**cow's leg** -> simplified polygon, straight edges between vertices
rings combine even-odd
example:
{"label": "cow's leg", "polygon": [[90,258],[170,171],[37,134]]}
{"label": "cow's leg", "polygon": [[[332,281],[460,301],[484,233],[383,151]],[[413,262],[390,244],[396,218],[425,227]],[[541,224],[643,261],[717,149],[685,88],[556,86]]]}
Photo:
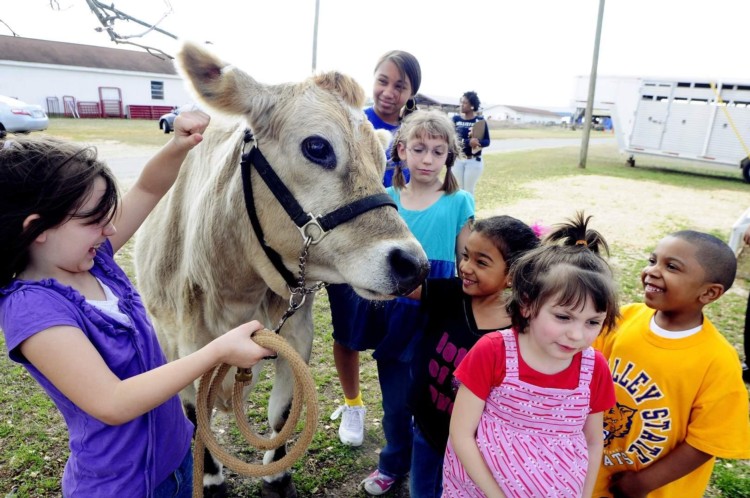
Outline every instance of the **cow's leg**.
{"label": "cow's leg", "polygon": [[[207,448],[204,448],[204,463],[203,486],[203,498],[224,498],[228,496],[227,489],[223,474],[223,464],[213,457]],[[187,402],[183,402],[183,406],[188,417],[197,428],[197,420],[195,408],[195,404]],[[195,486],[200,483],[194,483]]]}
{"label": "cow's leg", "polygon": [[[293,373],[288,363],[280,358],[276,362],[276,374],[269,402],[268,415],[270,425],[273,429],[272,438],[282,429],[287,420],[291,406],[293,383]],[[304,305],[291,317],[287,321],[281,329],[281,334],[300,355],[308,363],[313,341],[312,295],[310,296]],[[297,493],[292,481],[289,471],[272,476],[264,477],[262,485],[262,497],[267,498],[297,498]],[[276,296],[269,297],[269,316],[279,316],[286,308],[286,303]],[[266,452],[263,459],[265,464],[279,460],[286,455],[286,448],[283,446],[278,449]]]}
{"label": "cow's leg", "polygon": [[[203,498],[225,498],[229,495],[223,474],[223,464],[218,460],[214,458],[207,448],[204,451],[203,463],[204,467],[202,487],[203,486]],[[197,387],[199,380],[189,385],[180,392],[180,397],[186,414],[188,418],[197,429],[196,403],[197,395]],[[196,347],[191,344],[186,344],[180,346],[180,352],[184,355],[190,354]],[[196,482],[194,486],[201,485]]]}

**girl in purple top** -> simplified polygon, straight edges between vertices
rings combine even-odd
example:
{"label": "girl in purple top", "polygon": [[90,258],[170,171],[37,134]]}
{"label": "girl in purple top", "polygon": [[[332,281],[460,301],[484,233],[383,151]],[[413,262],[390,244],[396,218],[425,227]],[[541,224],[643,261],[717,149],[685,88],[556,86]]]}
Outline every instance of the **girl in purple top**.
{"label": "girl in purple top", "polygon": [[96,151],[50,138],[0,139],[0,320],[11,359],[24,365],[57,405],[68,425],[70,454],[61,483],[64,497],[127,496],[137,497],[192,496],[192,463],[190,448],[193,427],[183,413],[177,393],[218,362],[249,368],[271,352],[255,344],[250,336],[263,325],[254,321],[237,327],[191,355],[167,364],[138,292],[112,257],[129,239],[174,182],[187,152],[199,143],[210,118],[202,112],[184,112],[175,119],[175,136],[148,162],[134,186],[120,199],[112,172],[96,158]]}

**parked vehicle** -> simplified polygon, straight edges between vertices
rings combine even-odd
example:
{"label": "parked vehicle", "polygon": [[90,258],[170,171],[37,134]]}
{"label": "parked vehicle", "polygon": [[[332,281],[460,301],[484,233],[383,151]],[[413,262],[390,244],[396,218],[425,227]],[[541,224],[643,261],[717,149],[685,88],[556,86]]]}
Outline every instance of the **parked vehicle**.
{"label": "parked vehicle", "polygon": [[172,132],[174,128],[173,124],[176,117],[180,112],[179,108],[175,107],[172,112],[162,115],[159,119],[159,129],[162,130],[166,134]]}
{"label": "parked vehicle", "polygon": [[[699,81],[684,79],[632,78],[605,77],[598,78],[594,106],[598,114],[612,116],[619,149],[628,155],[626,162],[629,166],[636,166],[635,156],[641,154],[653,155],[723,165],[741,169],[744,180],[750,184],[750,82],[733,81],[729,82]],[[579,81],[576,103],[586,104],[582,93],[588,87]]]}
{"label": "parked vehicle", "polygon": [[7,132],[27,133],[31,131],[40,131],[48,128],[49,121],[47,115],[41,106],[37,105],[28,104],[17,99],[0,95],[0,134]]}

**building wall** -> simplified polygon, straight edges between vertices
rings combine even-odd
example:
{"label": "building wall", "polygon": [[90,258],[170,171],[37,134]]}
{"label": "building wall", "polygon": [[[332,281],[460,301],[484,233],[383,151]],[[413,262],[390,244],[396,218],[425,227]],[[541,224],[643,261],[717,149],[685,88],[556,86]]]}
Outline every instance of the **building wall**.
{"label": "building wall", "polygon": [[502,121],[517,121],[518,119],[517,113],[511,109],[505,106],[500,105],[496,105],[491,107],[485,108],[482,111],[483,115],[488,119]]}
{"label": "building wall", "polygon": [[505,106],[494,106],[484,110],[483,114],[491,120],[508,121],[519,123],[559,123],[561,119],[548,115],[544,114],[522,113]]}
{"label": "building wall", "polygon": [[[62,110],[62,96],[69,95],[75,97],[76,101],[99,101],[99,87],[118,87],[121,91],[123,106],[123,112],[127,112],[127,105],[153,105],[178,106],[193,101],[180,76],[174,75],[104,70],[89,68],[23,63],[0,60],[0,94],[17,98],[31,104],[37,104],[47,109],[46,97],[57,97]],[[164,100],[151,99],[151,81],[162,81],[164,88]]]}
{"label": "building wall", "polygon": [[556,124],[561,121],[559,117],[555,117],[548,115],[543,115],[527,113],[519,113],[520,118],[520,122],[525,123],[531,123],[546,124],[551,123]]}

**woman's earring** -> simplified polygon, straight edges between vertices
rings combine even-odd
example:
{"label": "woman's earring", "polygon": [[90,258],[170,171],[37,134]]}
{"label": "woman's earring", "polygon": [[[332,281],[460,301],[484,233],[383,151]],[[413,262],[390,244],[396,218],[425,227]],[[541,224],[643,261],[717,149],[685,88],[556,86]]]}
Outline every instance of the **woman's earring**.
{"label": "woman's earring", "polygon": [[403,119],[413,112],[417,110],[416,98],[410,97],[406,102],[402,112],[401,119]]}

